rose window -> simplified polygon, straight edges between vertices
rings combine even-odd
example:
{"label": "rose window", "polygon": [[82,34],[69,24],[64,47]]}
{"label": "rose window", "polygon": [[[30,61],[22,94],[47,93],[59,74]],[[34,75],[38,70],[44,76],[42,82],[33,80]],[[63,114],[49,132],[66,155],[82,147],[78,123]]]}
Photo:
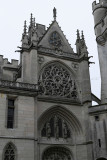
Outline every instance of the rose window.
{"label": "rose window", "polygon": [[61,39],[58,33],[56,31],[52,33],[50,37],[49,42],[50,44],[56,47],[60,47],[61,45]]}
{"label": "rose window", "polygon": [[44,70],[41,76],[40,75],[39,84],[39,90],[41,95],[49,96],[53,96],[69,98],[76,99],[77,97],[77,92],[76,85],[74,80],[72,80],[72,78],[69,72],[59,64],[52,64],[48,66],[44,69]]}

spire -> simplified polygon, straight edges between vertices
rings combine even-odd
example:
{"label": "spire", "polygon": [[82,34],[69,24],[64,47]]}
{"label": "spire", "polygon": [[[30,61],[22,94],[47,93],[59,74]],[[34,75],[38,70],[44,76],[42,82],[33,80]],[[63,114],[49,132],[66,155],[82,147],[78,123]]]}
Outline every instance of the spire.
{"label": "spire", "polygon": [[26,23],[26,19],[24,22],[24,35],[26,35],[27,26]]}
{"label": "spire", "polygon": [[53,16],[55,22],[56,20],[56,16],[57,12],[55,6],[53,10]]}
{"label": "spire", "polygon": [[32,25],[33,14],[31,12],[30,24],[31,27]]}
{"label": "spire", "polygon": [[81,31],[81,37],[82,47],[86,47],[86,45],[84,35],[83,31]]}
{"label": "spire", "polygon": [[77,28],[77,34],[76,45],[75,43],[76,47],[77,53],[79,56],[81,53],[81,42],[79,30]]}
{"label": "spire", "polygon": [[84,38],[84,34],[82,30],[81,35],[82,40],[86,40]]}
{"label": "spire", "polygon": [[85,41],[84,34],[82,30],[81,33],[81,50],[84,54],[85,52],[85,56],[88,57],[88,53],[87,48]]}
{"label": "spire", "polygon": [[77,40],[80,40],[80,34],[78,28],[77,31]]}
{"label": "spire", "polygon": [[28,46],[28,39],[27,30],[26,19],[24,22],[24,30],[22,36],[22,47],[27,48]]}

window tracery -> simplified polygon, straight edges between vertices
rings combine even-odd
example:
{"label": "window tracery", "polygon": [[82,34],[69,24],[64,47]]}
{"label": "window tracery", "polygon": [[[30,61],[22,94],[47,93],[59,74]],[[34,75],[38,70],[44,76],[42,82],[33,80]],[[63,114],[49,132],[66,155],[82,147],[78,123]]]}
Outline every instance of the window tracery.
{"label": "window tracery", "polygon": [[51,137],[55,137],[56,139],[61,138],[62,138],[66,139],[71,137],[71,133],[68,125],[65,121],[66,120],[63,120],[60,116],[56,115],[55,115],[49,119],[50,120],[46,122],[41,132],[41,136],[44,137],[50,138]]}
{"label": "window tracery", "polygon": [[63,67],[59,64],[52,64],[48,66],[47,66],[44,70],[39,80],[39,87],[40,95],[53,96],[69,98],[72,100],[73,98],[73,100],[77,99],[78,95],[77,97],[77,90],[76,85],[74,80],[72,80],[72,78],[69,72]]}
{"label": "window tracery", "polygon": [[10,142],[6,147],[4,154],[4,159],[2,160],[16,160],[15,149],[14,147]]}
{"label": "window tracery", "polygon": [[71,156],[69,151],[67,149],[60,147],[54,147],[50,148],[45,151],[43,156],[43,160],[71,160]]}
{"label": "window tracery", "polygon": [[49,43],[55,47],[60,47],[61,45],[61,39],[58,33],[56,31],[52,33],[49,40]]}

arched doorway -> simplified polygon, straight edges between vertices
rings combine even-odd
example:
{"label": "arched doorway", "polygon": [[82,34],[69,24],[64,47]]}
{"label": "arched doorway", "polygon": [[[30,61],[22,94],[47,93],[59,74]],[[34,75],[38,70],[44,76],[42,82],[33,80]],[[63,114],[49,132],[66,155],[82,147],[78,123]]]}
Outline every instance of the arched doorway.
{"label": "arched doorway", "polygon": [[43,154],[42,159],[43,160],[72,160],[73,159],[71,154],[69,150],[65,148],[61,147],[52,147],[47,149],[46,149]]}

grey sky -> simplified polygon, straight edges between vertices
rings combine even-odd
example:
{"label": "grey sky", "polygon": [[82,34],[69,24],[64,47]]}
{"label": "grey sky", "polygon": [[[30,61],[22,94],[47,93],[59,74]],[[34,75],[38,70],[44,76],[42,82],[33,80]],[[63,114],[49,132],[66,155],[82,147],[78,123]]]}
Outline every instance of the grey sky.
{"label": "grey sky", "polygon": [[9,0],[2,0],[0,6],[0,19],[1,23],[0,28],[0,54],[5,56],[3,57],[5,58],[12,59],[19,59],[19,53],[15,53],[15,50],[17,50],[17,46],[21,45],[20,41],[23,30],[24,20],[27,20],[27,24],[29,24],[30,14],[30,13],[34,13],[33,14],[36,19],[36,22],[42,24],[46,25],[47,28],[53,19],[53,8],[56,7],[57,9],[57,20],[68,40],[75,52],[76,31],[77,29],[82,30],[84,31],[86,42],[88,48],[89,54],[89,56],[93,56],[94,57],[90,60],[96,63],[91,65],[90,66],[91,78],[92,88],[92,92],[98,96],[99,98],[100,96],[100,78],[99,67],[98,62],[97,47],[95,40],[94,29],[94,24],[92,12],[92,4],[93,0],[77,0],[79,1],[71,0],[13,0],[7,1]]}

